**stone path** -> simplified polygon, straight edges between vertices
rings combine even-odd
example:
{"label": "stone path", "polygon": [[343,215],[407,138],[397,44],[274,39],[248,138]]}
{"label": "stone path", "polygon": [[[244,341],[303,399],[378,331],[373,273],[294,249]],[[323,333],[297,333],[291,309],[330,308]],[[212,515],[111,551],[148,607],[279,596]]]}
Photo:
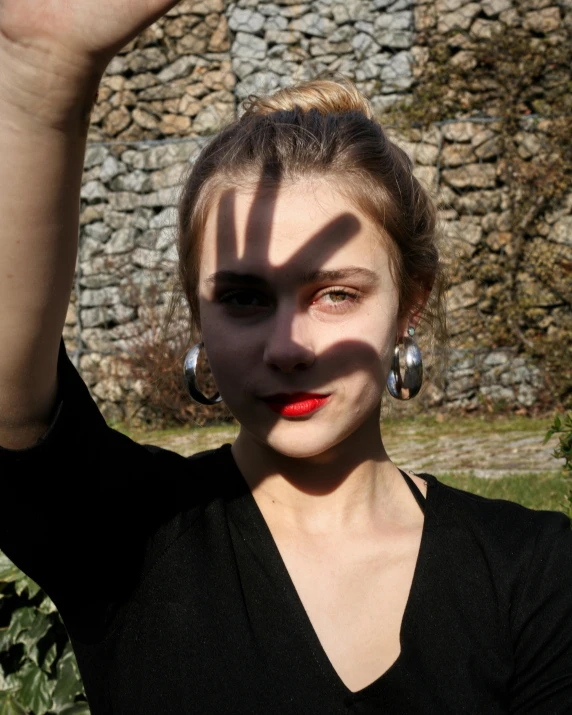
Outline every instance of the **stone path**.
{"label": "stone path", "polygon": [[[558,442],[555,436],[544,446],[543,439],[548,423],[539,425],[538,421],[531,422],[530,429],[522,426],[522,420],[518,429],[512,429],[505,423],[482,423],[474,418],[461,418],[459,424],[452,423],[444,425],[409,422],[405,423],[393,423],[384,429],[384,442],[391,459],[400,467],[418,472],[429,472],[437,476],[445,473],[470,474],[485,478],[497,478],[510,474],[537,473],[551,471],[557,472],[565,460],[555,460],[552,453]],[[191,429],[186,432],[145,440],[188,456],[204,449],[212,449],[226,442],[233,442],[238,429],[230,425],[224,427]]]}

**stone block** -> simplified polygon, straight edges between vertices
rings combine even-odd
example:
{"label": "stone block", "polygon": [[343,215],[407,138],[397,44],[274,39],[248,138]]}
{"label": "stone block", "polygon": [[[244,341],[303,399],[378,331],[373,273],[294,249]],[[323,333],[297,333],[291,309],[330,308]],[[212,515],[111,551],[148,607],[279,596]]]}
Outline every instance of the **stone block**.
{"label": "stone block", "polygon": [[483,125],[477,122],[465,121],[455,121],[443,125],[442,130],[443,137],[449,141],[454,142],[470,142],[476,134],[482,131]]}
{"label": "stone block", "polygon": [[477,304],[478,298],[477,284],[475,280],[469,280],[454,286],[447,291],[446,299],[448,312],[452,313],[459,310],[465,309]]}
{"label": "stone block", "polygon": [[377,41],[381,46],[396,49],[408,49],[412,46],[414,38],[414,33],[410,31],[382,31],[377,36]]}
{"label": "stone block", "polygon": [[478,387],[479,383],[475,375],[468,375],[460,377],[452,376],[449,381],[448,379],[445,391],[448,399],[454,399],[462,395],[467,395],[467,393],[474,393]]}
{"label": "stone block", "polygon": [[289,25],[289,30],[299,31],[305,34],[320,37],[327,37],[336,30],[336,25],[333,21],[319,15],[318,13],[311,12],[291,21]]}
{"label": "stone block", "polygon": [[461,8],[469,2],[469,0],[436,0],[435,5],[435,10],[440,14],[450,13],[455,11]]}
{"label": "stone block", "polygon": [[191,128],[191,118],[187,116],[176,114],[164,114],[160,123],[159,128],[162,133],[169,136],[172,135],[180,135],[184,136],[188,134]]}
{"label": "stone block", "polygon": [[105,254],[122,253],[127,253],[133,250],[138,232],[135,228],[122,228],[115,232],[110,240],[105,246]]}
{"label": "stone block", "polygon": [[489,40],[502,31],[502,23],[495,21],[486,20],[478,17],[472,24],[470,30],[470,35],[477,39]]}
{"label": "stone block", "polygon": [[84,164],[84,169],[89,169],[95,166],[101,165],[109,156],[109,150],[103,146],[90,146],[88,145],[86,149]]}
{"label": "stone block", "polygon": [[493,188],[496,184],[496,166],[492,164],[468,164],[459,168],[443,170],[442,175],[443,180],[451,186],[455,188],[460,189],[472,187],[477,188]]}
{"label": "stone block", "polygon": [[257,72],[249,76],[238,84],[236,90],[237,98],[240,100],[244,99],[250,94],[265,94],[273,92],[281,87],[280,77],[276,72]]}
{"label": "stone block", "polygon": [[382,13],[378,15],[374,23],[375,31],[380,33],[390,31],[396,32],[398,31],[411,30],[413,27],[413,13],[410,11],[406,11],[402,12],[394,12]]}
{"label": "stone block", "polygon": [[233,58],[243,58],[248,59],[261,60],[266,57],[267,47],[267,43],[263,38],[243,32],[237,32],[231,50]]}
{"label": "stone block", "polygon": [[149,191],[151,188],[151,184],[149,176],[146,172],[140,170],[137,170],[118,176],[111,182],[111,189],[114,191],[123,191],[139,193],[143,193]]}
{"label": "stone block", "polygon": [[107,199],[109,193],[104,184],[99,181],[90,181],[82,186],[80,195],[82,200],[89,201]]}
{"label": "stone block", "polygon": [[261,31],[265,24],[265,17],[261,13],[251,9],[246,9],[235,6],[231,11],[228,20],[228,25],[231,30],[235,32],[243,32],[255,34]]}
{"label": "stone block", "polygon": [[558,30],[562,22],[560,14],[560,10],[557,6],[545,8],[541,10],[526,13],[523,22],[523,29],[539,33],[547,34]]}
{"label": "stone block", "polygon": [[153,229],[159,229],[161,228],[177,226],[178,218],[178,213],[175,207],[170,207],[165,209],[155,216],[150,222],[149,227]]}
{"label": "stone block", "polygon": [[482,9],[485,14],[489,17],[497,16],[501,13],[511,9],[513,6],[513,0],[482,0]]}
{"label": "stone block", "polygon": [[470,144],[456,144],[446,144],[443,148],[441,154],[441,167],[454,167],[463,166],[466,164],[474,162],[476,157],[472,147]]}
{"label": "stone block", "polygon": [[195,138],[191,138],[181,142],[156,146],[144,151],[137,151],[129,150],[123,153],[122,159],[126,164],[131,166],[135,169],[155,170],[162,169],[169,167],[176,163],[190,162],[197,156],[204,144],[206,140]]}
{"label": "stone block", "polygon": [[483,365],[486,367],[493,367],[504,366],[509,363],[509,356],[506,352],[498,351],[493,351],[486,356],[483,361]]}
{"label": "stone block", "polygon": [[369,55],[378,53],[381,49],[379,44],[375,41],[371,35],[361,32],[354,36],[351,43],[352,48],[355,55],[356,59],[361,60]]}
{"label": "stone block", "polygon": [[215,30],[209,40],[207,49],[211,52],[227,52],[230,48],[231,45],[227,20],[225,16],[221,15],[219,19],[219,22]]}
{"label": "stone block", "polygon": [[437,26],[438,32],[445,34],[450,32],[455,29],[462,30],[468,30],[473,20],[479,13],[481,9],[481,4],[472,2],[465,5],[453,12],[443,14],[438,17],[438,22]]}
{"label": "stone block", "polygon": [[[164,51],[157,47],[152,47],[139,50],[135,50],[126,56],[126,68],[134,73],[143,72],[149,72],[153,70],[161,70],[167,63],[167,57]],[[120,73],[125,75],[125,72]]]}
{"label": "stone block", "polygon": [[516,397],[514,389],[510,387],[504,387],[501,385],[491,385],[489,386],[485,385],[480,388],[481,394],[488,397],[494,401],[513,402],[515,401]]}
{"label": "stone block", "polygon": [[80,305],[83,307],[93,307],[110,306],[120,302],[120,292],[118,287],[108,287],[107,288],[97,289],[89,289],[82,291],[80,299]]}
{"label": "stone block", "polygon": [[137,247],[132,253],[131,257],[133,264],[138,267],[145,268],[156,268],[160,263],[163,255],[161,251]]}
{"label": "stone block", "polygon": [[[183,56],[176,60],[171,64],[163,69],[157,76],[160,82],[166,84],[180,78],[188,78],[191,74],[197,63],[197,59],[192,56]],[[147,99],[146,94],[143,98]]]}
{"label": "stone block", "polygon": [[112,376],[99,381],[92,389],[92,393],[102,401],[120,403],[123,399],[123,391],[117,382]]}
{"label": "stone block", "polygon": [[567,246],[572,247],[572,216],[564,216],[555,222],[550,229],[547,237],[549,241]]}
{"label": "stone block", "polygon": [[413,173],[423,187],[432,195],[434,194],[437,184],[437,168],[430,166],[415,166]]}
{"label": "stone block", "polygon": [[100,272],[93,275],[86,276],[82,275],[80,278],[80,284],[82,288],[97,289],[104,288],[110,286],[114,286],[118,284],[119,277],[117,274],[103,273]]}

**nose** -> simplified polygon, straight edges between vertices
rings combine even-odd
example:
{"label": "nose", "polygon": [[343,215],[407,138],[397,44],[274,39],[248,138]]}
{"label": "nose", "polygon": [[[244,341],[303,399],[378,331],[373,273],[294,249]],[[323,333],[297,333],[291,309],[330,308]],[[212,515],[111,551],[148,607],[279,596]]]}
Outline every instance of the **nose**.
{"label": "nose", "polygon": [[294,309],[285,308],[276,311],[274,318],[269,325],[269,331],[266,337],[264,353],[264,363],[273,369],[287,373],[311,367],[315,359],[315,355],[312,344],[311,333],[305,316]]}

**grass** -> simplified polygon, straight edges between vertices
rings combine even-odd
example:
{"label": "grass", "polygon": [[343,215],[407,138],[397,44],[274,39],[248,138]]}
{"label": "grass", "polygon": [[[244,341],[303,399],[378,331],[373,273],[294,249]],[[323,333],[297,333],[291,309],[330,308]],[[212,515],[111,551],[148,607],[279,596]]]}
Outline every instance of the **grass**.
{"label": "grass", "polygon": [[536,509],[567,512],[567,496],[570,490],[564,475],[560,475],[552,472],[511,475],[496,479],[485,479],[469,475],[442,474],[438,476],[439,481],[451,486],[489,498],[504,499],[518,503],[530,508]]}
{"label": "grass", "polygon": [[[538,435],[540,444],[553,419],[552,415],[545,418],[535,418],[511,415],[505,416],[496,415],[446,416],[415,415],[411,416],[387,416],[382,421],[383,438],[389,442],[415,436],[415,442],[433,444],[439,437],[456,438],[504,434],[508,436]],[[507,499],[531,508],[567,512],[567,498],[570,488],[565,473],[554,460],[554,465],[547,463],[547,471],[512,474],[492,479],[486,479],[476,476],[465,469],[456,473],[452,471],[435,473],[440,482],[490,498]],[[238,431],[238,425],[228,423],[206,427],[183,426],[170,429],[149,431],[131,428],[124,425],[115,425],[115,428],[139,442],[153,444],[171,449],[187,456],[200,451],[214,448],[226,442],[232,442]]]}

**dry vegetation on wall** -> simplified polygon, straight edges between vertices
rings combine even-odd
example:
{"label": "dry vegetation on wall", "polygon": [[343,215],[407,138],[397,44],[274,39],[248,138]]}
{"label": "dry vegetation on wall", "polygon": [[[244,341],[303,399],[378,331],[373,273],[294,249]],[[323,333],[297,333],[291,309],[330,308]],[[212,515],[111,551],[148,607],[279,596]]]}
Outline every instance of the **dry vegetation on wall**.
{"label": "dry vegetation on wall", "polygon": [[[199,405],[192,401],[185,387],[183,377],[183,365],[185,356],[190,346],[189,341],[188,321],[182,315],[177,322],[176,317],[166,322],[164,311],[160,309],[159,292],[155,285],[143,295],[139,295],[139,302],[147,306],[145,317],[146,330],[136,338],[128,352],[119,353],[115,368],[119,373],[123,373],[124,387],[128,388],[130,398],[125,404],[122,420],[128,423],[160,429],[182,425],[202,426],[208,423],[232,421],[232,416],[224,403],[209,406]],[[216,384],[205,359],[201,354],[197,367],[197,382],[203,394],[211,396],[216,393]],[[139,292],[138,286],[131,286],[134,291]]]}
{"label": "dry vegetation on wall", "polygon": [[[572,142],[572,10],[568,7],[551,5],[550,0],[492,0],[468,4],[454,0],[441,0],[417,6],[416,80],[411,97],[392,111],[392,120],[405,132],[455,117],[499,119],[480,126],[488,132],[479,157],[496,165],[496,186],[502,190],[504,209],[497,223],[480,244],[472,257],[471,276],[478,283],[477,293],[487,296],[478,306],[486,330],[478,336],[492,347],[517,345],[521,354],[532,357],[546,369],[550,402],[569,406],[572,400],[572,371],[570,367],[570,347],[572,340],[572,261],[570,235],[572,231]],[[442,207],[446,211],[457,198],[450,189],[441,193]],[[559,219],[559,233],[550,229]],[[458,16],[448,28],[447,18]]]}

